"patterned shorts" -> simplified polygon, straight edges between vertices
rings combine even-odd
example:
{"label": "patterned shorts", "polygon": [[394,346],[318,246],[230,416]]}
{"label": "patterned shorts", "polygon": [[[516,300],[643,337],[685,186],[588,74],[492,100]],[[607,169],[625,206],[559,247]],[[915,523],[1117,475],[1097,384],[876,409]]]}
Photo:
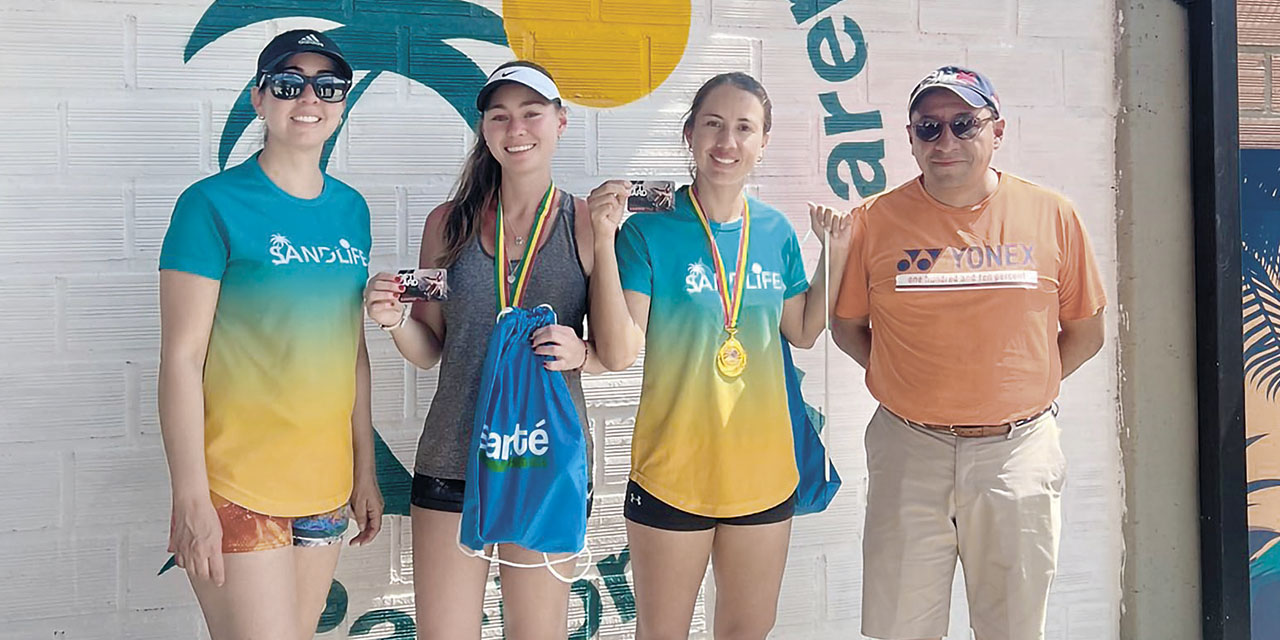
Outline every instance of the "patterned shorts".
{"label": "patterned shorts", "polygon": [[340,542],[349,524],[347,506],[326,513],[300,517],[278,517],[257,513],[235,504],[216,494],[210,493],[223,529],[222,548],[223,553],[238,553],[258,551],[288,546],[311,547],[326,546]]}

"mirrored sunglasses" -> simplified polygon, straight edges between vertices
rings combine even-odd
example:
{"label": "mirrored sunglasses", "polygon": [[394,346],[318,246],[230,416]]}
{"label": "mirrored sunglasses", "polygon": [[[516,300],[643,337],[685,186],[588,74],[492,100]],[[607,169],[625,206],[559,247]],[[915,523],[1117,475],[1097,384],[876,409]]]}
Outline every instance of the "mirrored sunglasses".
{"label": "mirrored sunglasses", "polygon": [[[987,122],[995,121],[996,117],[978,117],[972,114],[959,114],[947,125],[955,137],[962,140],[970,139],[976,136]],[[930,118],[922,118],[921,120],[911,125],[916,137],[924,142],[933,142],[940,138],[943,132],[944,123],[938,120]]]}
{"label": "mirrored sunglasses", "polygon": [[346,97],[351,85],[351,81],[336,75],[324,73],[309,77],[291,70],[262,75],[259,87],[265,86],[277,100],[294,100],[301,96],[307,86],[311,85],[318,99],[325,102],[332,103],[342,102]]}

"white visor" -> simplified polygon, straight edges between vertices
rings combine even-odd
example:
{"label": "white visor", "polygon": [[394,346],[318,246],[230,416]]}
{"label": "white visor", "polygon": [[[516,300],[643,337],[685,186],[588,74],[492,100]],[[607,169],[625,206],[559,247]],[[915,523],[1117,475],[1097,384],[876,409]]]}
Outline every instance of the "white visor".
{"label": "white visor", "polygon": [[491,74],[477,96],[477,110],[483,111],[490,95],[494,91],[503,83],[517,83],[527,87],[540,95],[549,101],[559,100],[561,96],[557,87],[552,79],[543,73],[531,67],[520,65],[516,65],[499,69]]}

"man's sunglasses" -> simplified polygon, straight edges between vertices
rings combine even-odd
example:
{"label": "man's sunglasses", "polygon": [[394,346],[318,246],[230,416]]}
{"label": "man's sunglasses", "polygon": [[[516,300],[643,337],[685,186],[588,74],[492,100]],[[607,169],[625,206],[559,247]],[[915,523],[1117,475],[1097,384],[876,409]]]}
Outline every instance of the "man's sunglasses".
{"label": "man's sunglasses", "polygon": [[[996,120],[995,116],[987,117],[978,117],[971,114],[959,114],[949,123],[949,128],[955,137],[962,140],[970,139],[977,135],[986,123]],[[931,118],[922,118],[921,120],[911,125],[916,137],[923,142],[933,142],[940,138],[943,132],[944,123]]]}
{"label": "man's sunglasses", "polygon": [[309,77],[293,71],[284,71],[263,75],[260,81],[259,88],[265,85],[276,99],[285,100],[294,100],[301,96],[307,85],[311,85],[318,99],[330,103],[338,103],[344,100],[351,85],[350,80],[331,74],[324,73]]}

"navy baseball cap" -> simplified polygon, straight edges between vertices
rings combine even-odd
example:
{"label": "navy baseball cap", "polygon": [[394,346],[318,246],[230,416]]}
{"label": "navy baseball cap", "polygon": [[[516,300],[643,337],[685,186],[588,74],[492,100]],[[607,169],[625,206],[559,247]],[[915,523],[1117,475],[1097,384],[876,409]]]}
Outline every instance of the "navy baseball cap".
{"label": "navy baseball cap", "polygon": [[308,52],[317,53],[330,58],[334,62],[336,75],[348,80],[353,79],[353,71],[337,44],[322,32],[310,29],[296,29],[279,34],[259,54],[257,66],[259,76],[277,71],[278,67],[295,54]]}
{"label": "navy baseball cap", "polygon": [[999,99],[993,85],[987,77],[977,71],[957,66],[944,66],[930,73],[912,91],[909,102],[909,112],[913,110],[922,95],[932,89],[947,89],[975,108],[990,108],[996,117],[1000,117],[1000,108]]}

